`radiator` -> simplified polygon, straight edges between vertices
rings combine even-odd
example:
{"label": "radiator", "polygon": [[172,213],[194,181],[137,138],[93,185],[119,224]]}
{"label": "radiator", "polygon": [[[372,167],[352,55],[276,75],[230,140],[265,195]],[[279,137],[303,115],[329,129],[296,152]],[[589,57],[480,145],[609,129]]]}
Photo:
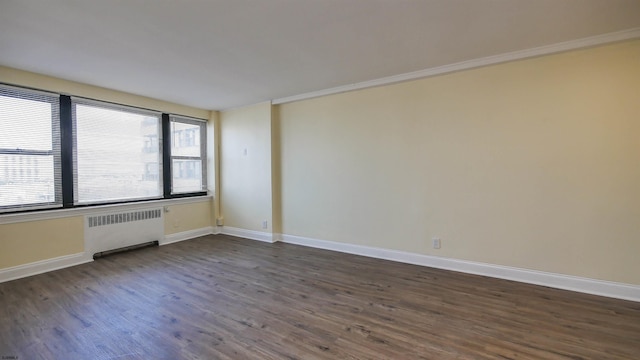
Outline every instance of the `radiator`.
{"label": "radiator", "polygon": [[147,243],[160,241],[164,236],[164,226],[163,213],[162,209],[150,209],[146,210],[127,211],[90,215],[85,216],[85,247],[88,253],[93,255],[114,250],[126,248]]}

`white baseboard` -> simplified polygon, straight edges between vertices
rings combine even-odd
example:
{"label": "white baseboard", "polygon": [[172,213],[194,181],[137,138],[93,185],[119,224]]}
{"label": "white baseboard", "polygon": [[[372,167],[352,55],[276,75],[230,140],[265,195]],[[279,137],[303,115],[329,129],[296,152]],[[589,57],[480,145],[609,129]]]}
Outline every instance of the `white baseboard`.
{"label": "white baseboard", "polygon": [[207,227],[181,232],[164,236],[164,240],[160,241],[159,245],[165,245],[194,238],[211,234],[219,233],[217,227],[210,226]]}
{"label": "white baseboard", "polygon": [[271,243],[278,241],[274,238],[274,234],[267,232],[263,232],[232,227],[227,226],[223,226],[220,233],[222,234],[234,236],[260,241]]}
{"label": "white baseboard", "polygon": [[12,267],[3,269],[0,269],[0,283],[52,271],[93,261],[92,257],[83,252],[39,261]]}
{"label": "white baseboard", "polygon": [[[210,234],[224,234],[272,243],[278,241],[376,258],[480,275],[551,287],[585,293],[640,302],[640,286],[539,271],[498,265],[419,254],[387,249],[315,239],[283,234],[274,234],[230,227],[208,227],[167,235],[160,245],[164,245]],[[93,261],[92,257],[83,253],[78,253],[7,268],[0,270],[0,283],[81,264]]]}
{"label": "white baseboard", "polygon": [[[93,261],[92,254],[83,252],[30,263],[4,269],[0,269],[0,283],[43,273],[81,264]],[[165,245],[194,238],[206,235],[220,233],[219,227],[209,227],[181,232],[175,234],[165,235],[164,239],[159,242],[159,245]]]}
{"label": "white baseboard", "polygon": [[353,254],[382,259],[455,271],[509,280],[567,290],[633,301],[640,302],[640,286],[636,285],[599,280],[533,270],[447,258],[366,246],[328,241],[283,234],[281,242],[295,244]]}

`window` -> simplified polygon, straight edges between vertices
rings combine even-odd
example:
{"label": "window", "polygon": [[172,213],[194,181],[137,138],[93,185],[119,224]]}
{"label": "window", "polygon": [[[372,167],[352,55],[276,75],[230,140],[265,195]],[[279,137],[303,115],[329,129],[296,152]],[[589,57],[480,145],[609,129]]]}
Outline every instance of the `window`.
{"label": "window", "polygon": [[170,148],[171,170],[171,194],[175,194],[201,192],[206,191],[206,164],[205,160],[206,152],[206,130],[204,121],[172,115],[170,118],[170,134],[171,144]]}
{"label": "window", "polygon": [[161,149],[158,141],[161,130],[161,114],[149,111],[82,99],[73,98],[72,107],[75,145],[74,150],[74,198],[76,204],[87,204],[133,200],[159,198],[163,196],[161,156]]}
{"label": "window", "polygon": [[59,98],[58,94],[53,94],[0,85],[0,212],[62,206],[61,174],[60,169],[60,141]]}
{"label": "window", "polygon": [[206,165],[206,121],[187,117],[110,103],[0,84],[0,214],[11,212],[61,207],[68,208],[89,205],[201,195],[207,192]]}

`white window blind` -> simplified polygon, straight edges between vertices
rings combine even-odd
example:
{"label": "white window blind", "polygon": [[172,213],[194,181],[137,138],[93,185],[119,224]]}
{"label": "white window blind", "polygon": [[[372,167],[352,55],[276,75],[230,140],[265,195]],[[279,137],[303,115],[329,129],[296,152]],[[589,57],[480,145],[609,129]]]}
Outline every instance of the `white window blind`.
{"label": "white window blind", "polygon": [[171,193],[174,194],[198,192],[206,191],[206,121],[199,120],[173,115],[170,118],[171,160],[171,168],[172,182]]}
{"label": "white window blind", "polygon": [[0,212],[56,207],[62,206],[60,158],[59,95],[0,85]]}
{"label": "white window blind", "polygon": [[87,204],[157,198],[162,198],[161,113],[77,98],[72,98],[72,113],[75,144],[74,149],[74,203],[79,204]]}

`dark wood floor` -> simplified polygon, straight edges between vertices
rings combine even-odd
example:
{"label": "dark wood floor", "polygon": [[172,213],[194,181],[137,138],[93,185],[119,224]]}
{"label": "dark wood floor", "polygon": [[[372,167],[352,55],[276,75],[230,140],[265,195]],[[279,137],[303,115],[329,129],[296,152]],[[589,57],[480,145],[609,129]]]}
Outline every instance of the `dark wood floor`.
{"label": "dark wood floor", "polygon": [[640,304],[559,290],[279,243],[270,244],[219,235],[111,256],[88,264],[0,284],[0,356],[26,359],[638,359],[640,355]]}

